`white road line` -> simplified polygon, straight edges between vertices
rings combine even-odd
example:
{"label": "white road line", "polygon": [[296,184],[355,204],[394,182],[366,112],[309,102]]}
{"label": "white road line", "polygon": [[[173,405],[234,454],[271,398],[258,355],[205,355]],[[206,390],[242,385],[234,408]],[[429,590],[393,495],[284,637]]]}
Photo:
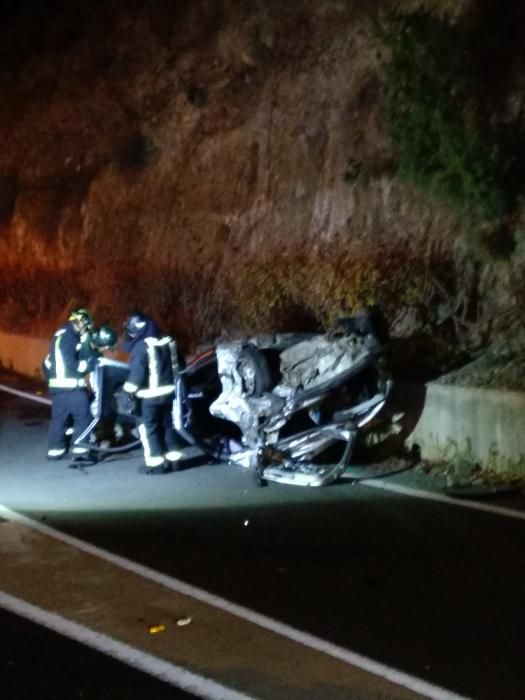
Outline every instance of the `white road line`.
{"label": "white road line", "polygon": [[235,691],[189,671],[175,664],[165,661],[86,627],[0,591],[0,607],[45,627],[66,637],[88,646],[136,669],[146,673],[168,684],[208,700],[254,700],[249,696]]}
{"label": "white road line", "polygon": [[[148,579],[156,582],[168,588],[225,611],[245,620],[376,675],[418,693],[432,700],[467,700],[461,696],[346,649],[267,617],[178,580],[106,551],[37,522],[8,509],[0,504],[0,512],[9,519],[21,522],[29,527]],[[475,502],[455,500],[443,495],[388,483],[383,480],[360,480],[361,484],[406,495],[510,517],[525,519],[525,513],[503,508]],[[16,390],[0,384],[0,389],[24,398],[42,403],[49,404],[50,400],[29,393]]]}
{"label": "white road line", "polygon": [[32,393],[27,392],[15,389],[0,383],[0,390],[4,391],[13,395],[28,399],[35,402],[41,403],[47,405],[51,406],[51,399],[45,397],[41,397]]}
{"label": "white road line", "polygon": [[382,479],[367,479],[357,482],[363,485],[409,496],[469,509],[476,510],[502,516],[521,520],[525,520],[525,512],[521,511],[479,502],[460,499],[455,499],[443,494],[426,491],[396,484],[389,483]]}
{"label": "white road line", "polygon": [[214,595],[184,582],[102,549],[15,512],[0,504],[0,515],[9,520],[21,523],[30,528],[99,558],[184,595],[188,596],[287,638],[375,675],[419,694],[432,700],[468,700],[463,696],[459,695],[334,644]]}

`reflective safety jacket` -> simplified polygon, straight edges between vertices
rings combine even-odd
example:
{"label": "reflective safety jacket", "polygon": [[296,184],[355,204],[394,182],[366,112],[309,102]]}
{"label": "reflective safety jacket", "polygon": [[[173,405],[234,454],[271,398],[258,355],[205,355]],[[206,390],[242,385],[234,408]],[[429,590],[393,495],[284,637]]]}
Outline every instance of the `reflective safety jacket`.
{"label": "reflective safety jacket", "polygon": [[176,341],[168,335],[160,338],[152,337],[146,337],[133,345],[130,358],[130,369],[127,381],[123,386],[123,390],[142,399],[155,398],[172,394],[175,389],[175,379],[178,368],[178,358]]}
{"label": "reflective safety jacket", "polygon": [[55,333],[52,339],[49,353],[45,358],[43,366],[48,383],[49,389],[69,390],[87,387],[85,376],[89,369],[87,360],[81,358],[82,340],[80,335],[76,332],[71,323],[67,323]]}

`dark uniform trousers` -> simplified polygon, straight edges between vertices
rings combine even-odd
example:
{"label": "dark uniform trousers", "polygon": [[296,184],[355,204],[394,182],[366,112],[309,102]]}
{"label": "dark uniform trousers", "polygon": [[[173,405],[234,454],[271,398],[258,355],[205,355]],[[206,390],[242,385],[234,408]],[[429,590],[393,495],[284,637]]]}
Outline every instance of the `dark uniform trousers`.
{"label": "dark uniform trousers", "polygon": [[[56,389],[52,391],[52,401],[51,422],[49,428],[48,441],[50,450],[61,450],[66,448],[66,430],[69,426],[69,419],[73,419],[74,432],[72,438],[72,443],[82,434],[92,421],[89,398],[87,389]],[[84,452],[83,448],[73,449],[73,451]]]}
{"label": "dark uniform trousers", "polygon": [[152,398],[144,398],[139,401],[137,420],[139,427],[139,431],[143,445],[146,459],[166,456],[169,462],[177,459],[170,459],[171,455],[183,449],[186,445],[175,430],[173,424],[173,394]]}

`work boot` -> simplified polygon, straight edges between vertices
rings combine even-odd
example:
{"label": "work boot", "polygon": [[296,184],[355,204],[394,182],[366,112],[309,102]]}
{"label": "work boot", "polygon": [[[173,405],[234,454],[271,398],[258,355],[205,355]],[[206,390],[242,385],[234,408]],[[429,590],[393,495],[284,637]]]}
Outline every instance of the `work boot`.
{"label": "work boot", "polygon": [[181,468],[181,462],[184,460],[185,454],[182,448],[180,449],[173,449],[168,451],[164,453],[165,464],[169,465],[172,471],[179,471]]}
{"label": "work boot", "polygon": [[157,467],[148,467],[145,465],[141,465],[137,470],[139,474],[154,475],[162,475],[167,474],[172,472],[174,470],[170,464],[164,464]]}
{"label": "work boot", "polygon": [[98,454],[90,449],[88,452],[75,454],[73,458],[73,463],[76,464],[82,465],[95,464],[98,460]]}
{"label": "work boot", "polygon": [[179,460],[166,460],[166,465],[170,472],[174,472],[179,471],[182,469],[182,463],[181,465],[182,460],[178,459]]}

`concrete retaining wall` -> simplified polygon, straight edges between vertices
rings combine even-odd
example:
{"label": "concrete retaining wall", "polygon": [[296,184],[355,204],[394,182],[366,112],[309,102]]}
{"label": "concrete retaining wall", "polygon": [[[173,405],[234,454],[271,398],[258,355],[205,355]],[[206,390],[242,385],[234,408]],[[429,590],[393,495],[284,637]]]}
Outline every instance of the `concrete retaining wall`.
{"label": "concrete retaining wall", "polygon": [[41,364],[49,348],[50,339],[42,339],[8,334],[0,331],[0,362],[2,366],[27,376],[41,378]]}
{"label": "concrete retaining wall", "polygon": [[[408,428],[405,433],[407,443],[420,445],[422,457],[429,459],[465,459],[478,462],[484,467],[505,468],[511,467],[525,475],[525,393],[510,392],[453,386],[430,383],[425,387],[402,386],[400,404],[413,405],[406,413],[411,415],[407,421]],[[30,377],[40,376],[41,363],[48,350],[49,340],[12,335],[0,332],[0,362],[3,366]]]}
{"label": "concrete retaining wall", "polygon": [[409,438],[409,442],[420,446],[422,455],[429,459],[462,459],[479,462],[482,466],[498,469],[512,468],[525,476],[525,393],[429,383],[426,387],[423,410]]}

